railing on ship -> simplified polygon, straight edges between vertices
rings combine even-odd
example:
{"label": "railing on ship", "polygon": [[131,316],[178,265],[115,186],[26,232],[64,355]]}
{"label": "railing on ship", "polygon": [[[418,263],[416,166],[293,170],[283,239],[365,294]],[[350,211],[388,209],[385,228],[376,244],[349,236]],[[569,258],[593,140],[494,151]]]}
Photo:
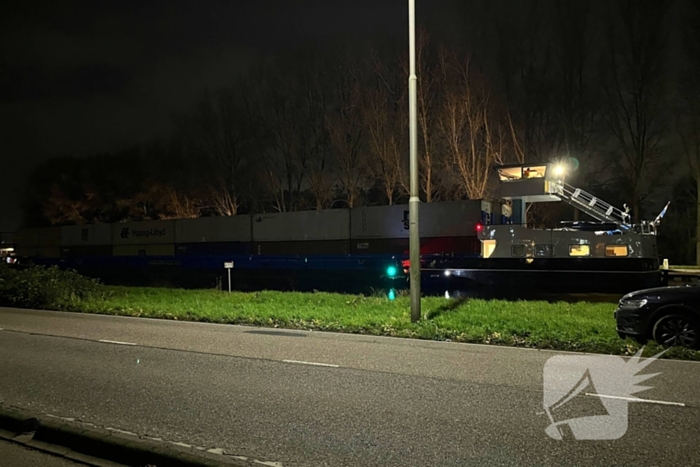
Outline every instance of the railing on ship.
{"label": "railing on ship", "polygon": [[621,210],[611,205],[589,193],[574,187],[563,181],[550,181],[550,192],[559,196],[565,200],[570,204],[580,209],[584,212],[597,220],[604,222],[610,222],[619,224],[621,228],[627,230],[631,229],[630,218],[629,213]]}

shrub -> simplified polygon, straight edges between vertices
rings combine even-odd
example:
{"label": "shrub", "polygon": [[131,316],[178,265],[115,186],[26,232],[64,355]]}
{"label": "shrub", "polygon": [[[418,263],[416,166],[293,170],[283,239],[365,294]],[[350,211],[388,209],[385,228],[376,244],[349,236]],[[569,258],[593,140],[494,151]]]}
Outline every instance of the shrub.
{"label": "shrub", "polygon": [[101,293],[101,286],[97,280],[85,277],[72,270],[62,270],[57,267],[48,267],[36,266],[20,269],[2,265],[0,269],[0,305],[31,308],[60,308],[65,305],[73,303],[82,299],[92,298]]}

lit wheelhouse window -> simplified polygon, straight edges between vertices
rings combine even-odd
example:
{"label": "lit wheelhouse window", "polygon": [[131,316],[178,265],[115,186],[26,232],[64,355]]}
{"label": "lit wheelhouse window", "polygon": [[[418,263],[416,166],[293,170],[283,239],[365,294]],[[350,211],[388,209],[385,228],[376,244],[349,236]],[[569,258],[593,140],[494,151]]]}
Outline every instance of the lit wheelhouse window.
{"label": "lit wheelhouse window", "polygon": [[482,240],[482,246],[481,244],[482,252],[482,257],[485,258],[489,258],[493,253],[496,247],[496,240],[490,239],[492,240]]}
{"label": "lit wheelhouse window", "polygon": [[624,256],[628,256],[628,245],[605,245],[605,256],[616,257]]}
{"label": "lit wheelhouse window", "polygon": [[590,256],[590,246],[586,244],[580,245],[569,245],[569,256],[576,257]]}

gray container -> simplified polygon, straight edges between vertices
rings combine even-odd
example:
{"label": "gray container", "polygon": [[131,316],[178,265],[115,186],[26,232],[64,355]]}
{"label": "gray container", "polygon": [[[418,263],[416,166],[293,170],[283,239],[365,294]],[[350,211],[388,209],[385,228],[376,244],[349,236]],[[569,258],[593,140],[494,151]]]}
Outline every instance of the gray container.
{"label": "gray container", "polygon": [[66,226],[61,228],[61,246],[68,247],[83,246],[98,246],[111,245],[112,241],[112,226],[109,224],[95,224],[91,225],[86,225]]}
{"label": "gray container", "polygon": [[175,239],[177,244],[190,243],[233,242],[251,242],[251,217],[248,215],[237,215],[228,217],[215,217],[191,219],[183,219],[175,221],[176,227]]}
{"label": "gray container", "polygon": [[349,240],[313,240],[311,241],[291,241],[269,242],[258,242],[253,244],[253,254],[260,255],[298,255],[302,256],[325,255],[342,255],[349,254]]}
{"label": "gray container", "polygon": [[140,245],[163,244],[173,244],[175,237],[175,220],[165,220],[163,221],[149,221],[120,223],[112,224],[112,239],[113,245]]}
{"label": "gray container", "polygon": [[[482,212],[490,212],[490,203],[484,203],[480,200],[466,201],[423,203],[420,206],[420,237],[445,237],[472,236],[476,235],[476,225],[482,221]],[[409,234],[408,205],[357,208],[352,210],[352,239],[389,238],[407,238]]]}
{"label": "gray container", "polygon": [[333,210],[306,211],[266,214],[258,214],[253,216],[253,242],[267,242],[327,240],[349,240],[349,229],[350,213],[348,209],[335,209]]}
{"label": "gray container", "polygon": [[407,238],[409,233],[408,210],[408,205],[393,205],[391,206],[385,206],[354,208],[351,213],[351,237],[354,239],[369,238]]}

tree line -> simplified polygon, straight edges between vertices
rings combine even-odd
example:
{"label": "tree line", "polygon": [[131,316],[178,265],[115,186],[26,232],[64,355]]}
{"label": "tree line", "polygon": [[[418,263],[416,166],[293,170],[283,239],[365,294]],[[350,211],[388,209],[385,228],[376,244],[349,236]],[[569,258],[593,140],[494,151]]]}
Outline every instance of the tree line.
{"label": "tree line", "polygon": [[[655,215],[648,201],[675,183],[674,194],[685,193],[693,202],[674,203],[669,216],[668,228],[689,241],[681,253],[678,238],[668,243],[681,258],[695,260],[698,214],[697,192],[700,180],[700,91],[695,78],[700,70],[700,6],[690,1],[619,0],[602,8],[595,1],[559,2],[552,0],[528,0],[509,13],[499,9],[498,2],[483,2],[471,16],[479,18],[462,37],[447,39],[423,28],[418,38],[418,119],[421,195],[424,202],[494,197],[493,165],[518,162],[569,161],[572,182],[618,205],[629,204],[634,220]],[[392,204],[406,201],[408,149],[407,57],[401,48],[386,44],[362,47],[338,44],[309,46],[258,64],[227,88],[208,91],[187,111],[174,116],[171,137],[110,154],[50,159],[30,176],[24,203],[27,225],[55,225],[237,214],[243,212],[285,211]],[[574,214],[565,206],[539,205],[532,207],[533,221],[546,224]]]}

